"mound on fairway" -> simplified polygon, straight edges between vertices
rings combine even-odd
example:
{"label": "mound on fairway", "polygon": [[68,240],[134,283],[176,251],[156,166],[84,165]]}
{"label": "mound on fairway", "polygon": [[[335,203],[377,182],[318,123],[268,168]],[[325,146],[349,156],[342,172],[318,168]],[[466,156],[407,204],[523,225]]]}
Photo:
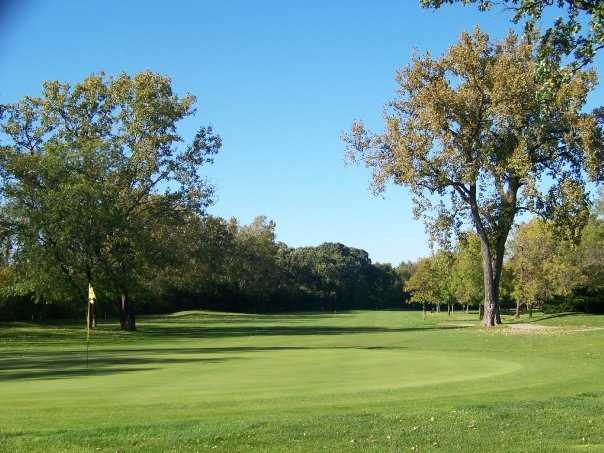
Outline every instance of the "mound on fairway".
{"label": "mound on fairway", "polygon": [[604,318],[570,314],[558,319],[534,318],[529,325],[552,325],[572,331],[573,335],[499,335],[507,328],[486,332],[475,325],[475,315],[459,314],[450,323],[446,314],[433,314],[425,321],[415,312],[359,312],[338,314],[250,315],[195,312],[184,312],[175,315],[142,319],[138,333],[121,333],[114,324],[101,325],[93,335],[87,369],[82,331],[77,325],[4,325],[0,327],[0,449],[4,451],[164,451],[168,450],[195,451],[218,449],[225,451],[303,451],[352,449],[383,451],[419,450],[467,451],[481,449],[493,451],[566,451],[577,447],[602,448],[604,420],[603,361]]}

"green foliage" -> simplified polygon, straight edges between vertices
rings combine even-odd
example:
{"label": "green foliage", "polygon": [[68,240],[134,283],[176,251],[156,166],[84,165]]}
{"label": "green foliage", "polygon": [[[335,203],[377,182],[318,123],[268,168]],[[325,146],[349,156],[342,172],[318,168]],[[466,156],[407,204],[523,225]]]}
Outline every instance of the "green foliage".
{"label": "green foliage", "polygon": [[445,4],[463,3],[463,5],[476,4],[480,10],[485,11],[503,5],[513,11],[512,21],[516,23],[524,20],[526,33],[533,36],[541,24],[543,16],[552,13],[556,16],[553,25],[545,29],[540,39],[539,52],[539,57],[542,63],[541,67],[546,71],[549,67],[548,60],[559,62],[561,57],[571,55],[575,58],[570,69],[576,69],[592,62],[597,52],[604,47],[604,4],[599,0],[505,0],[501,1],[485,0],[419,0],[422,7],[438,8]]}
{"label": "green foliage", "polygon": [[556,231],[549,223],[536,219],[519,226],[511,242],[510,266],[513,272],[513,297],[522,304],[541,306],[547,303],[551,312],[554,306],[563,311],[575,310],[599,310],[597,301],[604,285],[604,260],[602,254],[604,243],[604,223],[598,210],[594,210],[589,219],[579,243],[562,240],[556,235]]}
{"label": "green foliage", "polygon": [[59,300],[68,297],[84,300],[88,282],[94,283],[101,297],[113,299],[137,292],[143,285],[145,271],[159,263],[166,263],[170,233],[185,222],[187,215],[201,215],[211,200],[212,189],[200,175],[200,167],[210,162],[221,145],[220,138],[209,128],[201,127],[189,146],[183,146],[176,124],[194,113],[195,97],[188,95],[181,98],[172,92],[171,81],[166,77],[147,71],[131,76],[122,74],[114,78],[94,74],[73,85],[52,81],[44,83],[41,97],[25,97],[17,103],[3,106],[0,129],[7,142],[0,156],[3,228],[13,245],[12,259],[22,280],[15,285],[17,292],[32,292],[38,298]]}
{"label": "green foliage", "polygon": [[450,270],[453,290],[455,298],[460,304],[472,306],[478,306],[484,298],[481,247],[480,241],[476,234],[470,233],[462,236],[456,247],[453,266]]}
{"label": "green foliage", "polygon": [[451,253],[441,250],[432,256],[427,258],[420,259],[417,263],[414,271],[405,284],[405,290],[412,294],[409,302],[423,304],[439,304],[444,303],[449,304],[453,302],[454,290],[452,276],[450,270],[454,259]]}

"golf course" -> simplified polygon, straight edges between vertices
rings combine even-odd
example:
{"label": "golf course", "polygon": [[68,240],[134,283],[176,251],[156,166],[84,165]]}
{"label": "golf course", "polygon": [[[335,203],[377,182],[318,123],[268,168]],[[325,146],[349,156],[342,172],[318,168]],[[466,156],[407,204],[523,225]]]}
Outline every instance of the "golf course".
{"label": "golf course", "polygon": [[0,329],[0,451],[16,451],[264,451],[604,451],[604,316],[567,313],[504,318],[504,325],[484,330],[474,313],[433,313],[424,320],[420,311],[356,311],[333,314],[319,313],[259,315],[194,311],[140,318],[137,332],[120,332],[118,323],[101,323],[90,338],[88,368],[83,326],[73,323],[6,323]]}

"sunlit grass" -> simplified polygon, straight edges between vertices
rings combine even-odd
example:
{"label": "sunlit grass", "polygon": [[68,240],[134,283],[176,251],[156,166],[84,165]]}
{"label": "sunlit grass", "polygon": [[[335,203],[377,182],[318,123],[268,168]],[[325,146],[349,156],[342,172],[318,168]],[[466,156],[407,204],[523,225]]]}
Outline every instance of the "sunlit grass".
{"label": "sunlit grass", "polygon": [[430,314],[424,322],[418,312],[368,311],[347,313],[255,315],[191,312],[139,319],[139,332],[121,333],[115,323],[103,324],[92,335],[88,370],[85,366],[85,335],[79,324],[36,325],[27,323],[0,325],[0,450],[7,451],[202,451],[207,450],[232,451],[314,451],[318,450],[425,451],[566,451],[581,447],[597,451],[603,450],[604,404],[604,330],[580,328],[604,326],[604,317],[572,314],[523,316],[520,322],[559,326],[570,331],[563,335],[498,335],[509,327],[486,333],[480,326],[475,313]]}

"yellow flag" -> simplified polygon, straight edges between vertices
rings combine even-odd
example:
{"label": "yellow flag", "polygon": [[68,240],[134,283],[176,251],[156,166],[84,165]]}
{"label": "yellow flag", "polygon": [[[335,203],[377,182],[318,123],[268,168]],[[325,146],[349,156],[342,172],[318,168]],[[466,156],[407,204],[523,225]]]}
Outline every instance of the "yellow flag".
{"label": "yellow flag", "polygon": [[96,299],[96,296],[93,288],[89,282],[88,296],[89,302],[89,303],[94,304]]}

